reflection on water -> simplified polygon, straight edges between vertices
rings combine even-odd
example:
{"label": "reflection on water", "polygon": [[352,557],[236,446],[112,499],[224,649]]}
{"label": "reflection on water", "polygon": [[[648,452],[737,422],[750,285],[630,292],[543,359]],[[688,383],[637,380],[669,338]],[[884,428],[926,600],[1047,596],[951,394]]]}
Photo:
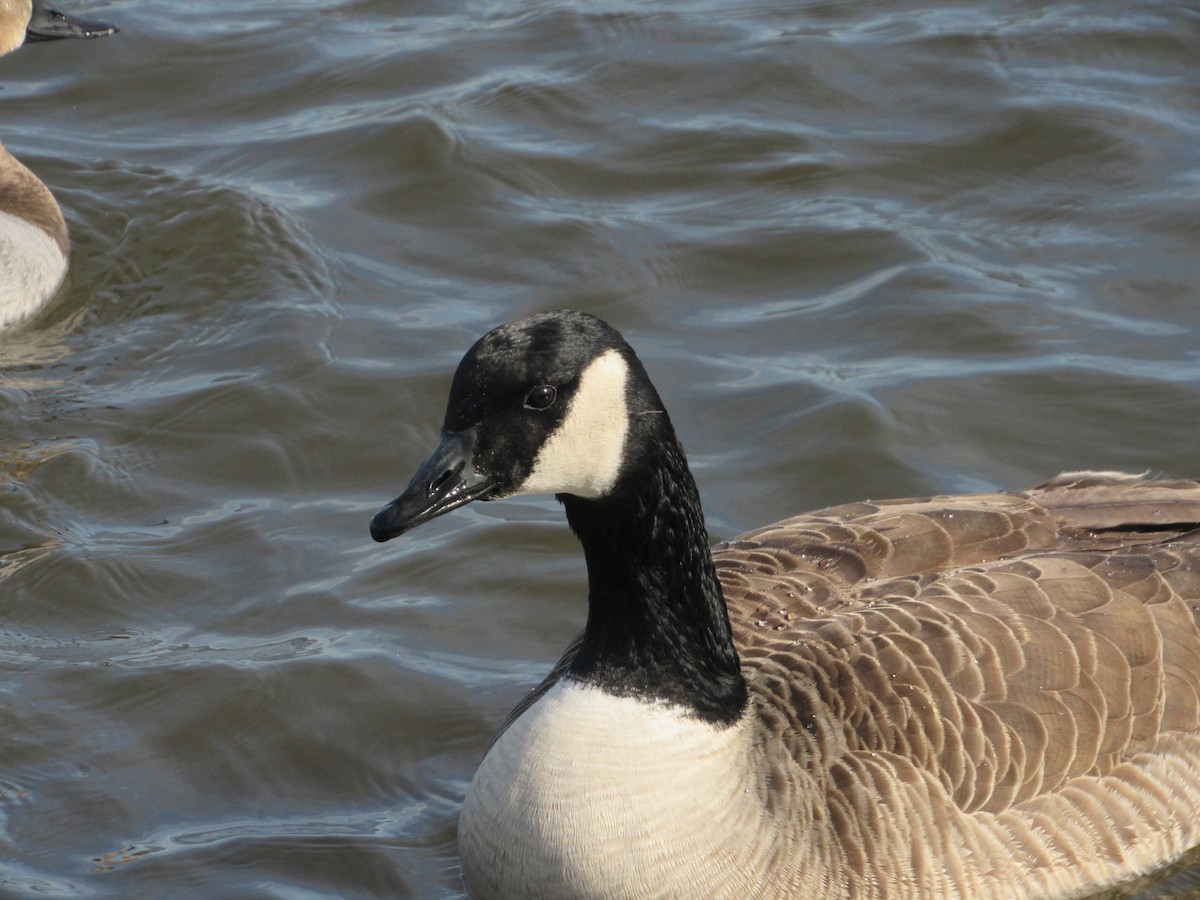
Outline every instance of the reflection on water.
{"label": "reflection on water", "polygon": [[[74,259],[66,290],[42,315],[0,339],[0,894],[65,896],[459,896],[454,843],[458,802],[494,728],[582,624],[582,559],[552,500],[519,500],[459,511],[399,544],[372,545],[365,524],[421,461],[439,426],[447,381],[464,348],[490,326],[543,307],[584,307],[610,320],[633,340],[665,398],[693,460],[715,539],[805,509],[858,498],[1026,486],[1068,467],[1194,473],[1200,382],[1197,352],[1196,15],[1165,3],[914,7],[891,4],[498,4],[114,0],[78,4],[123,26],[107,41],[28,47],[0,61],[0,138],[56,191],[72,231]],[[1194,863],[1121,894],[1184,896],[1197,890]]]}

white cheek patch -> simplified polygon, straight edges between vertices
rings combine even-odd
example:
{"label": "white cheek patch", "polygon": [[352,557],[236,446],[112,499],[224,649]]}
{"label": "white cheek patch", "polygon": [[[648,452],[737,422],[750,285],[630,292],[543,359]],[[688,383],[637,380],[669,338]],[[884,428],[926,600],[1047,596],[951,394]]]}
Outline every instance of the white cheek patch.
{"label": "white cheek patch", "polygon": [[617,350],[610,350],[596,359],[584,370],[567,416],[541,447],[530,474],[516,494],[564,493],[587,498],[596,498],[604,495],[612,488],[619,473],[629,424],[626,391],[628,367]]}

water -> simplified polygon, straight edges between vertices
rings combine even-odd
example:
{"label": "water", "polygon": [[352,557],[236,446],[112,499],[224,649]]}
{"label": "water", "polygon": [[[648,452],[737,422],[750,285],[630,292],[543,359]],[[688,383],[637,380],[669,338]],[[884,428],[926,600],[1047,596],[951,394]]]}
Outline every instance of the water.
{"label": "water", "polygon": [[[570,3],[206,0],[62,2],[124,28],[112,39],[30,46],[0,61],[0,139],[49,183],[63,204],[75,245],[69,285],[55,303],[26,327],[0,335],[0,895],[169,897],[458,897],[454,823],[461,796],[494,728],[583,623],[583,563],[552,499],[467,507],[387,546],[368,540],[368,516],[397,493],[434,443],[451,370],[469,343],[493,325],[545,307],[588,308],[622,329],[641,353],[692,456],[714,539],[796,512],[853,499],[1029,486],[1067,467],[1195,474],[1199,400],[1200,16],[1167,3]],[[1123,895],[1188,896],[1200,867],[1130,887]]]}

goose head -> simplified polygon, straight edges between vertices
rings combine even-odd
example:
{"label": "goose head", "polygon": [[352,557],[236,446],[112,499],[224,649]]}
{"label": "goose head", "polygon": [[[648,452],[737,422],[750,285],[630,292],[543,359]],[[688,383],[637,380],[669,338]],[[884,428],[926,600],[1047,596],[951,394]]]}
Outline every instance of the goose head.
{"label": "goose head", "polygon": [[453,379],[440,440],[430,458],[420,467],[403,493],[371,519],[371,533],[376,541],[387,541],[422,523],[475,500],[493,500],[521,494],[547,494],[591,500],[607,497],[617,487],[628,461],[649,438],[648,431],[666,421],[661,402],[632,349],[615,329],[585,312],[561,311],[539,314],[496,328],[477,341],[465,355]]}

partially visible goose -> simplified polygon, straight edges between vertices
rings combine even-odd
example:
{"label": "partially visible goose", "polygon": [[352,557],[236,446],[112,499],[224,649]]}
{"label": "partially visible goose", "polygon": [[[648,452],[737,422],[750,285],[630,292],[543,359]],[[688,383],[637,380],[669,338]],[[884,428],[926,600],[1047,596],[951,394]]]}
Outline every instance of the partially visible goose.
{"label": "partially visible goose", "polygon": [[[69,249],[67,228],[60,209],[49,189],[26,167],[0,145],[0,328],[17,322],[31,314],[54,295],[67,272]],[[15,49],[28,39],[44,40],[71,37],[93,37],[117,31],[113,26],[68,16],[47,7],[39,0],[0,0],[0,56]]]}
{"label": "partially visible goose", "polygon": [[510,716],[470,784],[461,814],[459,840],[465,882],[474,898],[994,898],[1075,896],[1161,866],[1200,841],[1200,484],[1094,471],[1065,474],[1026,492],[849,504],[786,520],[709,548],[697,490],[663,404],[633,350],[612,327],[584,313],[554,311],[492,330],[469,350],[453,378],[440,444],[401,495],[371,520],[372,537],[384,541],[473,500],[555,492],[584,549],[590,582],[587,626],[546,679]]}

